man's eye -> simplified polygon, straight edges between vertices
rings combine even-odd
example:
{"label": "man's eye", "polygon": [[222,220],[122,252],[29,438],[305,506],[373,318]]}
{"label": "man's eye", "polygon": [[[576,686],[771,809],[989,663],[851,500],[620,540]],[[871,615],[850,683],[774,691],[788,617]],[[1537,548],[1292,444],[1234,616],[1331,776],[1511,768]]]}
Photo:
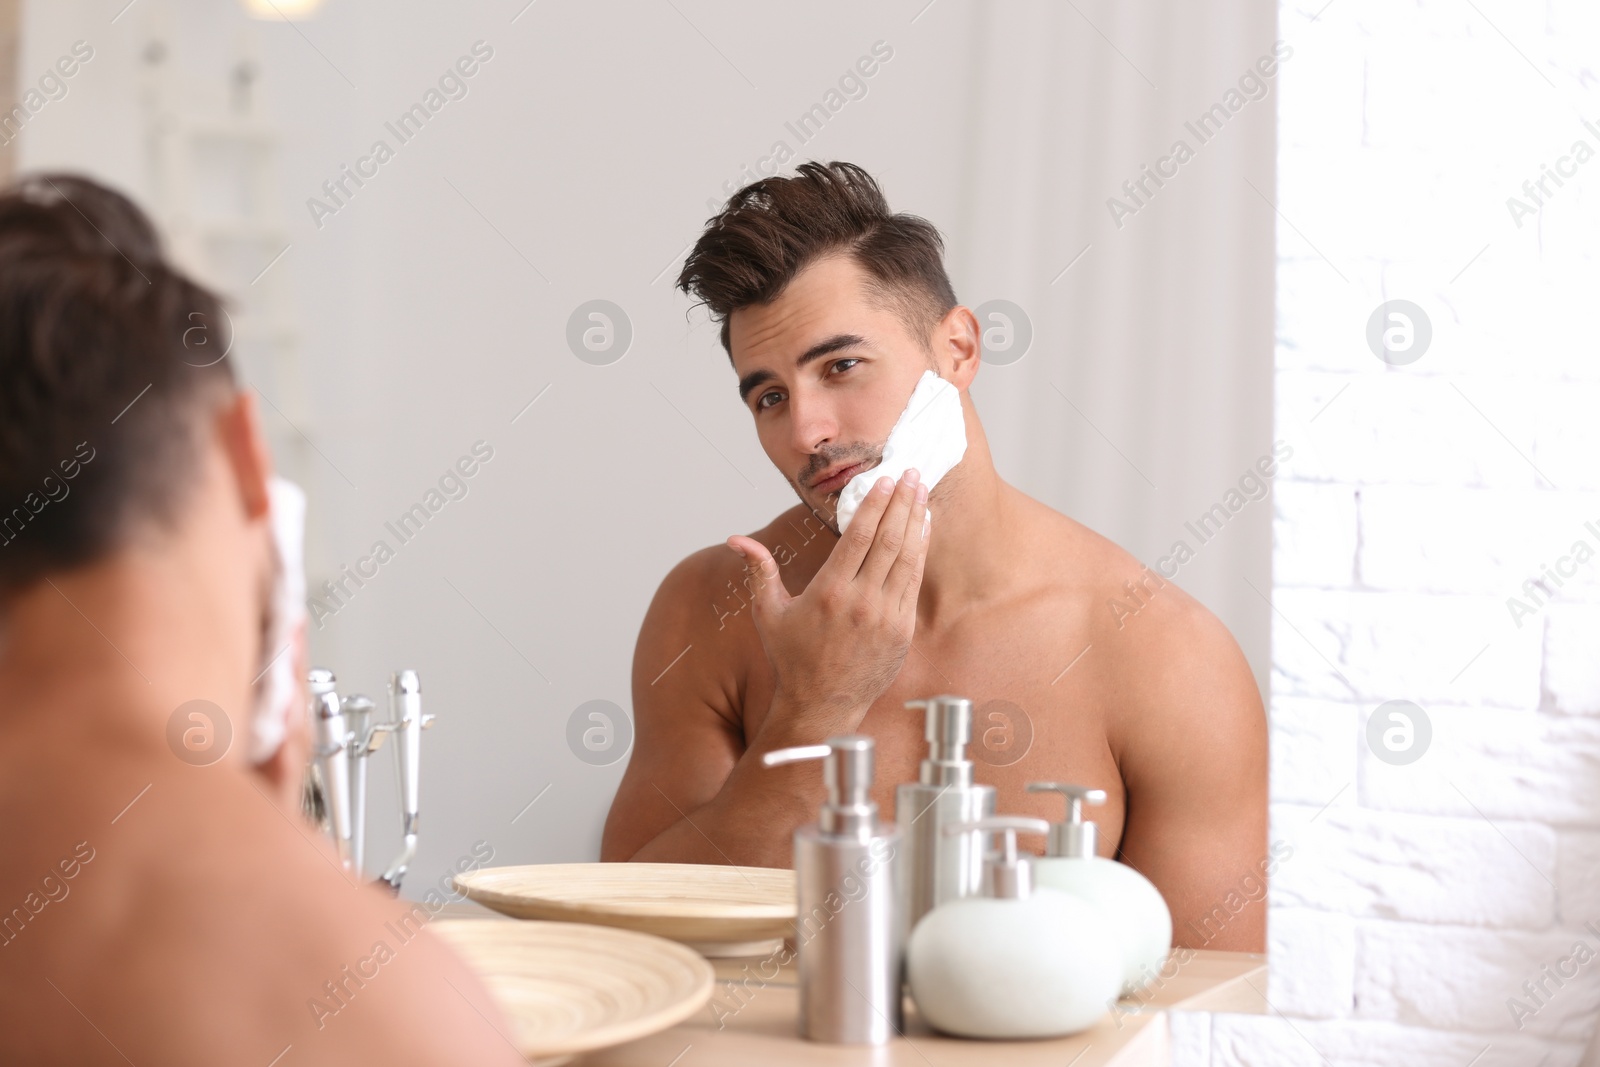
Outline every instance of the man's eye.
{"label": "man's eye", "polygon": [[[846,357],[834,362],[830,367],[830,371],[835,371],[842,368],[848,371],[849,367],[845,364],[852,366],[862,361],[860,357]],[[759,397],[756,402],[755,409],[760,411],[772,406],[765,403],[768,398],[783,395],[777,391],[771,391]]]}

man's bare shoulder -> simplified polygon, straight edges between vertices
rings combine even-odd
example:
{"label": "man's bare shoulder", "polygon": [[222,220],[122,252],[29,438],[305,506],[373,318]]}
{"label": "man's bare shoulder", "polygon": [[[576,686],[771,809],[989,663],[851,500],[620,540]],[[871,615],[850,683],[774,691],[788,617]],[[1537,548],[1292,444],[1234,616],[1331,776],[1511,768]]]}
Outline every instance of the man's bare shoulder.
{"label": "man's bare shoulder", "polygon": [[17,842],[32,866],[15,872],[32,887],[4,878],[6,892],[37,912],[11,932],[2,963],[12,995],[0,1009],[6,1044],[26,1058],[69,1042],[85,1063],[118,1059],[83,1021],[90,1018],[134,1063],[164,1057],[190,1063],[226,1054],[268,1062],[292,1043],[299,1062],[348,1062],[380,1049],[415,1062],[448,1062],[464,1040],[492,1062],[506,1062],[504,1041],[462,997],[484,998],[474,977],[432,934],[420,928],[432,914],[409,912],[411,906],[349,879],[321,834],[278,806],[240,770],[228,765],[188,766],[160,747],[123,744],[75,753],[76,760],[46,751],[35,768],[57,803],[39,805],[9,794],[0,815],[9,822],[27,808],[34,818]]}
{"label": "man's bare shoulder", "polygon": [[747,620],[749,593],[743,590],[744,568],[738,553],[722,543],[695,550],[673,565],[661,579],[641,625],[635,649],[635,670],[653,671],[667,666],[660,656],[675,657],[687,644]]}
{"label": "man's bare shoulder", "polygon": [[1197,738],[1202,734],[1238,758],[1265,746],[1265,716],[1256,679],[1234,636],[1216,615],[1167,576],[1098,533],[1073,522],[1076,528],[1067,538],[1085,567],[1087,587],[1091,589],[1090,634],[1101,680],[1116,696],[1114,713],[1107,718],[1108,740],[1127,781],[1146,781],[1196,753]]}
{"label": "man's bare shoulder", "polygon": [[[673,566],[660,583],[651,611],[660,616],[655,622],[685,634],[720,631],[736,623],[748,624],[753,581],[740,554],[723,542],[693,551]],[[790,595],[800,594],[838,538],[801,504],[776,516],[770,523],[745,535],[769,549]]]}
{"label": "man's bare shoulder", "polygon": [[[632,668],[636,715],[646,715],[655,707],[671,721],[680,722],[685,714],[709,707],[730,729],[738,727],[738,694],[742,691],[750,658],[760,650],[752,616],[752,581],[739,554],[724,542],[693,551],[671,567],[660,582],[640,626],[635,645]],[[693,656],[693,670],[672,670],[685,656]],[[761,530],[749,536],[770,547]]]}
{"label": "man's bare shoulder", "polygon": [[1036,529],[1037,553],[1044,561],[1058,594],[1086,604],[1090,639],[1109,641],[1133,630],[1136,617],[1143,625],[1144,639],[1118,650],[1137,657],[1158,653],[1165,644],[1210,636],[1220,624],[1212,613],[1170,579],[1138,560],[1133,554],[1096,530],[1031,498],[1025,498],[1031,506],[1030,524]]}
{"label": "man's bare shoulder", "polygon": [[1100,662],[1126,695],[1146,694],[1155,708],[1172,708],[1168,683],[1181,684],[1180,674],[1224,676],[1232,683],[1255,685],[1235,639],[1219,618],[1177,583],[1097,531],[1039,503],[1047,544],[1056,546],[1048,555],[1059,561],[1053,571],[1066,596],[1085,612],[1088,637]]}

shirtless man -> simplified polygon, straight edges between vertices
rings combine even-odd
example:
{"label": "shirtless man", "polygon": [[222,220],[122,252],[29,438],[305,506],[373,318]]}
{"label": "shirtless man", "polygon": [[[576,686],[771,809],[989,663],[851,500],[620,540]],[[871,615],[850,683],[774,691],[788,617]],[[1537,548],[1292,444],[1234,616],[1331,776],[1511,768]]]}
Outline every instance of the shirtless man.
{"label": "shirtless man", "polygon": [[[53,174],[0,191],[0,726],[0,1062],[12,1064],[523,1064],[487,991],[405,903],[344,876],[332,847],[299,814],[299,786],[309,747],[305,717],[291,717],[288,738],[264,764],[246,763],[253,683],[272,656],[262,642],[273,563],[268,523],[270,465],[252,396],[239,390],[224,352],[226,323],[216,299],[163,261],[151,226],[129,201],[91,181]],[[215,762],[182,759],[169,724],[182,704],[211,701],[210,727],[231,726],[232,742]],[[208,723],[181,717],[178,732]]]}
{"label": "shirtless man", "polygon": [[[817,766],[762,767],[765,752],[855,732],[876,738],[879,817],[893,818],[895,786],[915,779],[925,750],[921,712],[906,710],[905,701],[946,693],[971,698],[981,732],[987,709],[1000,709],[1011,730],[1032,735],[1024,754],[977,764],[978,779],[997,786],[997,812],[1062,819],[1061,797],[1024,791],[1029,781],[1064,780],[1106,790],[1107,804],[1086,811],[1100,825],[1100,850],[1144,872],[1173,911],[1175,945],[1264,952],[1267,797],[1267,724],[1255,681],[1234,639],[1212,613],[1108,540],[1003,482],[995,469],[969,389],[980,367],[979,327],[971,310],[957,304],[942,265],[942,241],[925,219],[891,214],[871,176],[851,165],[807,163],[795,178],[762,180],[738,192],[697,243],[678,280],[722,323],[722,338],[762,447],[802,501],[764,528],[692,554],[666,575],[643,621],[632,666],[636,745],[605,825],[602,859],[789,866],[793,828],[814,819],[824,791]],[[854,470],[872,467],[918,378],[930,367],[960,391],[968,442],[964,457],[927,498],[911,478],[869,494],[843,539],[832,519],[839,490]],[[1107,609],[1132,581],[1146,603],[1133,618]]]}

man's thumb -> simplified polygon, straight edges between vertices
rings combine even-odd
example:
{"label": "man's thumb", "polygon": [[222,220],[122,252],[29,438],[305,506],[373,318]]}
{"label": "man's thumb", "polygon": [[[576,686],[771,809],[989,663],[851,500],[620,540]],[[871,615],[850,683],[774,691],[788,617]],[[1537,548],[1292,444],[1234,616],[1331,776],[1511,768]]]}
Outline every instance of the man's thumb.
{"label": "man's thumb", "polygon": [[729,547],[740,554],[746,564],[746,575],[745,584],[755,599],[762,602],[762,607],[767,610],[776,609],[789,599],[779,575],[779,568],[769,551],[761,544],[748,537],[736,535],[726,541]]}

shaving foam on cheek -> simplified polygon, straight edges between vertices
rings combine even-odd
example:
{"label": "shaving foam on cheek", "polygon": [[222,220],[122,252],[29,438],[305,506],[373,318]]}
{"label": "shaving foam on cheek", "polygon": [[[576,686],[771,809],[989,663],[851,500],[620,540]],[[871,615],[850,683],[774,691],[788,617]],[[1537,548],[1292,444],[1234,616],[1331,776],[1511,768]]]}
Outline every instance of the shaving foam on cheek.
{"label": "shaving foam on cheek", "polygon": [[908,468],[916,468],[930,493],[938,483],[963,457],[967,444],[959,391],[932,370],[926,370],[919,380],[907,404],[890,433],[879,465],[854,476],[840,492],[836,520],[841,536],[849,526],[861,504],[879,478],[887,476],[897,481]]}
{"label": "shaving foam on cheek", "polygon": [[297,664],[292,644],[302,639],[307,620],[306,589],[303,552],[306,499],[303,490],[288,480],[274,476],[268,483],[271,534],[274,550],[274,578],[268,606],[267,643],[263,653],[268,662],[262,664],[263,673],[255,684],[255,698],[250,727],[250,762],[257,765],[273,757],[287,736],[290,715],[300,712],[296,672]]}

